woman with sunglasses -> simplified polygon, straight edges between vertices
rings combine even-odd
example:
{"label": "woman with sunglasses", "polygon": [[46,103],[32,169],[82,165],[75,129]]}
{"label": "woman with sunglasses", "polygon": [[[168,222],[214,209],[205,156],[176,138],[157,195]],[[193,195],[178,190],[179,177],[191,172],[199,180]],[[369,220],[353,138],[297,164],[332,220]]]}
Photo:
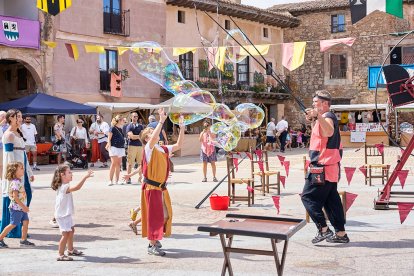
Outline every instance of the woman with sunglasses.
{"label": "woman with sunglasses", "polygon": [[87,149],[89,146],[89,142],[87,134],[87,130],[83,127],[83,123],[84,123],[82,119],[77,119],[76,123],[78,124],[76,126],[72,128],[70,135],[72,143],[71,142],[74,151],[78,153],[80,153],[81,150],[86,147]]}

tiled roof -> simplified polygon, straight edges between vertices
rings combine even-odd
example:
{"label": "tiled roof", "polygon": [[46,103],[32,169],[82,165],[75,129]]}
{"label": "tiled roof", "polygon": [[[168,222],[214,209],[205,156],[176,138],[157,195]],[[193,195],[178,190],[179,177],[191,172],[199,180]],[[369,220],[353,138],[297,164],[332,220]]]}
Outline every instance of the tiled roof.
{"label": "tiled roof", "polygon": [[285,11],[289,12],[293,14],[314,11],[319,11],[331,9],[338,9],[349,8],[350,6],[349,0],[317,0],[315,1],[307,1],[298,3],[282,4],[272,6],[269,10],[276,11]]}
{"label": "tiled roof", "polygon": [[[228,0],[218,0],[219,6],[218,10],[220,14],[226,15],[251,21],[284,28],[289,27],[295,27],[299,25],[300,20],[285,11],[275,11],[267,9],[261,9],[256,7],[238,4]],[[217,0],[166,0],[167,5],[171,5],[189,8],[196,8],[202,11],[211,12],[215,13],[217,10]]]}

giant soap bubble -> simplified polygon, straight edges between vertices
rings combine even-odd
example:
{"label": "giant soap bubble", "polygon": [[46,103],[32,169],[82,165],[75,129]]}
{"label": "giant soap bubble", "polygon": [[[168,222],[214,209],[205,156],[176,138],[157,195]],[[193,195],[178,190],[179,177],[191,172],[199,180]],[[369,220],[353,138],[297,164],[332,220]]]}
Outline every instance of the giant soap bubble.
{"label": "giant soap bubble", "polygon": [[236,44],[235,40],[239,41],[243,46],[243,44],[247,46],[248,42],[246,37],[240,29],[233,29],[228,31],[229,34],[226,37],[223,42],[224,46],[228,47],[227,48],[226,53],[227,58],[233,62],[235,63],[239,63],[244,60],[247,56],[241,56],[239,55],[240,51],[240,47]]}

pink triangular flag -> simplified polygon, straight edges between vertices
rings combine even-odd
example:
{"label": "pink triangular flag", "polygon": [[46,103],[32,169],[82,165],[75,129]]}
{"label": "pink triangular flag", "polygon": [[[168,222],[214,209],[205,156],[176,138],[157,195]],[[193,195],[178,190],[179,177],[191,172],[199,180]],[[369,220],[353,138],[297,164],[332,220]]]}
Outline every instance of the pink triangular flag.
{"label": "pink triangular flag", "polygon": [[310,160],[306,160],[305,163],[305,170],[307,171],[310,165],[311,161]]}
{"label": "pink triangular flag", "polygon": [[397,172],[397,175],[401,185],[402,189],[403,189],[409,172],[409,170],[401,170]]}
{"label": "pink triangular flag", "polygon": [[345,172],[348,183],[349,186],[350,184],[350,183],[356,170],[356,168],[354,167],[344,167]]}
{"label": "pink triangular flag", "polygon": [[255,151],[256,155],[257,155],[259,160],[262,160],[262,150],[259,150],[259,149]]}
{"label": "pink triangular flag", "polygon": [[283,165],[285,168],[286,173],[286,177],[290,176],[289,175],[289,173],[290,161],[283,161]]}
{"label": "pink triangular flag", "polygon": [[363,173],[366,178],[367,176],[367,169],[365,165],[364,165],[360,167],[359,166],[359,170]]}
{"label": "pink triangular flag", "polygon": [[375,146],[380,154],[383,154],[384,152],[384,144],[375,144]]}
{"label": "pink triangular flag", "polygon": [[252,160],[252,156],[250,152],[246,152],[246,155],[250,158],[248,159]]}
{"label": "pink triangular flag", "polygon": [[282,184],[283,188],[285,188],[285,183],[286,177],[284,176],[280,176],[280,180]]}
{"label": "pink triangular flag", "polygon": [[279,214],[280,210],[280,196],[272,196],[273,201],[276,208],[278,212],[277,214]]}
{"label": "pink triangular flag", "polygon": [[285,157],[280,155],[277,155],[278,158],[282,166],[283,166],[283,162],[285,159]]}
{"label": "pink triangular flag", "polygon": [[261,172],[264,173],[264,170],[263,161],[258,161],[258,164]]}
{"label": "pink triangular flag", "polygon": [[343,38],[328,40],[321,40],[320,43],[320,52],[323,52],[327,50],[333,46],[339,44],[344,44],[348,46],[352,46],[356,39],[357,38],[349,37],[347,38]]}
{"label": "pink triangular flag", "polygon": [[346,213],[352,205],[358,195],[356,194],[351,193],[347,192],[346,193]]}
{"label": "pink triangular flag", "polygon": [[251,187],[247,185],[247,189],[250,193],[254,193],[254,189]]}
{"label": "pink triangular flag", "polygon": [[238,170],[238,167],[239,163],[237,158],[233,158],[233,163],[237,173]]}
{"label": "pink triangular flag", "polygon": [[408,215],[414,206],[414,203],[397,203],[398,208],[400,217],[400,220],[401,224],[405,221]]}

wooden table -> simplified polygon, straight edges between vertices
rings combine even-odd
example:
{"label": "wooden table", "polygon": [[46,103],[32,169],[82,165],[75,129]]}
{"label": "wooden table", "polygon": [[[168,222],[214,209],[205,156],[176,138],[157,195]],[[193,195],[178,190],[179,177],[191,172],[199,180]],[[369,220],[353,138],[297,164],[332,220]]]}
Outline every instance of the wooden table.
{"label": "wooden table", "polygon": [[[219,235],[224,255],[224,261],[221,275],[224,276],[227,270],[229,271],[229,275],[233,276],[233,271],[230,260],[230,252],[239,253],[273,256],[275,259],[277,274],[282,276],[286,257],[289,238],[299,230],[305,226],[306,221],[302,219],[296,219],[275,217],[255,216],[231,214],[227,214],[226,218],[207,226],[199,226],[197,231],[209,232],[210,236]],[[233,237],[234,235],[267,238],[271,240],[272,251],[241,248],[232,247]],[[284,244],[281,259],[279,257],[276,244],[284,240]]]}

